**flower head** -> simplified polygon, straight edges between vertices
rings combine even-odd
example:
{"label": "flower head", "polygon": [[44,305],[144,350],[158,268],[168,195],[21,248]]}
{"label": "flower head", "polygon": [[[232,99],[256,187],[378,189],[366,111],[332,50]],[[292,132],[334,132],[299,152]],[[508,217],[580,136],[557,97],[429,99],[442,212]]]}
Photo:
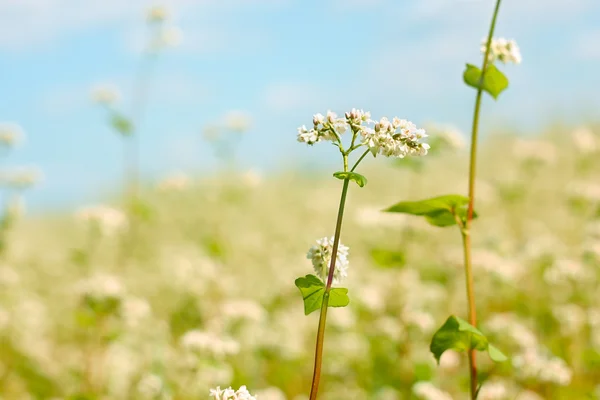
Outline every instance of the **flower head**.
{"label": "flower head", "polygon": [[168,10],[165,6],[159,5],[155,5],[148,10],[147,14],[147,18],[149,22],[161,22],[167,19],[169,15],[169,11]]}
{"label": "flower head", "polygon": [[[326,237],[318,240],[316,245],[310,248],[307,254],[307,258],[311,259],[314,269],[317,274],[323,281],[327,280],[333,249],[334,238],[332,237],[328,238]],[[335,269],[333,277],[333,283],[339,283],[343,278],[347,276],[347,272],[349,264],[348,256],[349,248],[338,242],[338,244]]]}
{"label": "flower head", "polygon": [[107,206],[101,205],[93,206],[83,208],[77,211],[76,216],[75,214],[76,219],[97,229],[104,235],[109,235],[117,231],[127,228],[128,224],[127,216],[120,210]]}
{"label": "flower head", "polygon": [[[520,50],[517,44],[514,40],[508,40],[504,38],[498,38],[496,39],[492,39],[488,57],[490,62],[497,60],[505,64],[511,62],[516,64],[520,64],[522,60]],[[487,37],[482,40],[481,50],[484,55],[486,53],[487,45]]]}
{"label": "flower head", "polygon": [[0,145],[8,147],[12,147],[20,141],[24,136],[22,128],[18,124],[14,123],[0,123]]}
{"label": "flower head", "polygon": [[100,84],[92,87],[91,94],[92,100],[96,103],[109,106],[117,102],[121,97],[120,90],[116,85],[112,84]]}
{"label": "flower head", "polygon": [[256,397],[251,394],[247,389],[245,385],[243,385],[236,391],[230,387],[224,390],[220,389],[220,386],[214,389],[210,389],[209,395],[216,400],[256,400]]}

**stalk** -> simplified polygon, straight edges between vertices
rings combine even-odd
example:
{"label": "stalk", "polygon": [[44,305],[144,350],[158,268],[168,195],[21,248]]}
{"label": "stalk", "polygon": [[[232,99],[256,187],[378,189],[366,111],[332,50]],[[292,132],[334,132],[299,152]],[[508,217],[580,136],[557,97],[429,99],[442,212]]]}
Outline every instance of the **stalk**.
{"label": "stalk", "polygon": [[[479,119],[483,89],[481,83],[477,91],[472,128],[470,156],[468,194],[469,201],[468,205],[467,216],[464,227],[461,231],[463,244],[466,281],[466,286],[468,305],[469,323],[475,327],[477,323],[477,318],[475,302],[475,295],[473,287],[472,258],[472,245],[470,228],[474,210],[477,146]],[[487,39],[487,44],[483,62],[481,79],[482,81],[489,63],[489,56],[490,48],[501,0],[497,0],[494,11]],[[469,354],[470,386],[471,399],[476,400],[478,386],[476,356],[475,349],[470,349]]]}
{"label": "stalk", "polygon": [[[320,381],[321,374],[323,347],[327,313],[329,297],[334,274],[340,235],[341,231],[344,210],[349,183],[349,179],[344,179],[337,219],[329,271],[322,306],[320,312],[320,316],[316,344],[314,370],[311,388],[310,400],[316,400]],[[347,155],[344,155],[344,169],[347,170]]]}

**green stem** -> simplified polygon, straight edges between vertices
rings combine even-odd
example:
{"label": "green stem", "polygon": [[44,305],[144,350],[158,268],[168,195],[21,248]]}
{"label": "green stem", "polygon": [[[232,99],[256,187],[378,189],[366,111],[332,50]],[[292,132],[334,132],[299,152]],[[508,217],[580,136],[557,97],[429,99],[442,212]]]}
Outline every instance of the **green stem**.
{"label": "green stem", "polygon": [[[489,62],[489,54],[494,31],[501,0],[497,0],[494,11],[487,40],[487,44],[483,62],[481,79],[476,98],[473,120],[471,142],[470,156],[468,194],[469,199],[466,222],[464,227],[461,231],[463,242],[466,286],[469,314],[469,323],[475,327],[477,323],[477,318],[473,285],[472,260],[472,247],[470,227],[473,216],[474,208],[477,144],[479,120],[482,96],[482,87],[481,83],[486,72]],[[476,352],[472,348],[469,352],[470,386],[471,392],[471,399],[476,400],[478,383],[477,378]]]}
{"label": "green stem", "polygon": [[351,172],[352,172],[356,169],[359,164],[370,151],[368,148],[360,157],[357,161],[353,166],[350,171]]}
{"label": "green stem", "polygon": [[[329,270],[322,306],[321,308],[316,344],[314,370],[311,388],[310,400],[316,400],[320,381],[321,374],[323,347],[327,313],[328,303],[333,279],[342,224],[344,210],[349,184],[349,179],[345,179],[343,185],[338,213],[334,238],[332,253]],[[347,157],[345,157],[345,167],[347,164]]]}

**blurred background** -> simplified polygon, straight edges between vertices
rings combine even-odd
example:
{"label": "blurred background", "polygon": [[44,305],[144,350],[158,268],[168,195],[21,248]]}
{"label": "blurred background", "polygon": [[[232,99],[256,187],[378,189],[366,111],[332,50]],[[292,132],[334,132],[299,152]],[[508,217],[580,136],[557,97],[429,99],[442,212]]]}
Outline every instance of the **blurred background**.
{"label": "blurred background", "polygon": [[[488,30],[494,2],[490,0],[220,0],[125,1],[0,0],[0,365],[0,399],[205,399],[210,388],[246,385],[261,400],[307,400],[318,316],[305,317],[294,279],[313,271],[305,252],[320,238],[333,235],[341,183],[330,175],[341,167],[338,151],[325,143],[311,147],[297,142],[297,126],[312,124],[312,114],[363,108],[375,118],[399,116],[427,129],[431,151],[425,158],[397,160],[367,158],[359,170],[370,181],[365,188],[351,187],[341,242],[350,247],[349,307],[330,312],[325,347],[322,399],[441,400],[466,398],[468,378],[465,354],[446,352],[439,367],[428,350],[431,336],[449,314],[467,314],[459,232],[427,226],[424,221],[379,212],[397,202],[466,191],[469,136],[475,93],[461,81],[465,63],[481,64],[480,43]],[[600,301],[596,293],[600,277],[600,78],[600,3],[595,0],[504,1],[494,36],[517,40],[523,56],[523,64],[501,66],[511,84],[497,101],[484,97],[480,130],[482,137],[474,243],[475,278],[480,327],[511,361],[495,367],[482,355],[480,364],[486,380],[479,396],[481,400],[600,399]]]}

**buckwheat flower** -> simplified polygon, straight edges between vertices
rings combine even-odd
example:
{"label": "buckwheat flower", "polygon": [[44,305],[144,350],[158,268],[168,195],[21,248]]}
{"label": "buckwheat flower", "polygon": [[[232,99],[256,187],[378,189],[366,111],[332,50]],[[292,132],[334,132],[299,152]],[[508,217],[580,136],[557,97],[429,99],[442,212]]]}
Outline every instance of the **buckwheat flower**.
{"label": "buckwheat flower", "polygon": [[[488,57],[491,62],[498,60],[504,64],[509,63],[520,64],[522,60],[520,50],[517,44],[514,40],[508,40],[504,38],[499,38],[495,39],[493,38],[491,42],[490,52]],[[482,39],[481,52],[485,54],[487,46],[487,38]]]}
{"label": "buckwheat flower", "polygon": [[298,128],[298,132],[297,141],[312,145],[323,140],[327,141],[338,142],[338,136],[344,133],[348,128],[348,126],[345,118],[338,118],[337,114],[329,110],[326,115],[316,114],[313,117],[313,128],[309,130],[305,125]]}
{"label": "buckwheat flower", "polygon": [[98,274],[82,281],[77,284],[76,289],[79,295],[87,300],[98,302],[102,302],[108,300],[113,300],[122,301],[125,296],[125,290],[119,279],[113,275]]}
{"label": "buckwheat flower", "polygon": [[8,171],[3,171],[0,177],[0,183],[9,186],[22,190],[33,186],[43,180],[43,175],[41,171],[36,167],[21,167]]}
{"label": "buckwheat flower", "polygon": [[99,230],[100,233],[107,236],[119,231],[127,228],[128,222],[126,215],[120,210],[104,205],[99,205],[97,206],[91,206],[79,209],[75,214],[75,218],[85,224]]}
{"label": "buckwheat flower", "polygon": [[93,101],[98,104],[110,106],[117,102],[121,97],[119,88],[113,84],[100,84],[93,87],[91,91],[91,96]]}
{"label": "buckwheat flower", "polygon": [[[311,247],[307,254],[307,259],[311,259],[316,274],[325,282],[327,282],[333,249],[334,237],[317,239],[317,245]],[[346,277],[349,264],[348,255],[350,249],[339,242],[336,257],[336,263],[333,278],[333,283],[336,284]]]}
{"label": "buckwheat flower", "polygon": [[182,191],[188,188],[190,183],[190,178],[185,174],[181,172],[177,172],[167,177],[158,183],[158,189],[162,191]]}
{"label": "buckwheat flower", "polygon": [[161,22],[167,19],[169,15],[169,11],[168,10],[165,6],[161,5],[155,5],[148,10],[147,14],[147,18],[149,22]]}
{"label": "buckwheat flower", "polygon": [[23,130],[19,124],[13,123],[8,122],[6,123],[0,123],[0,145],[8,147],[12,147],[16,145],[24,136]]}
{"label": "buckwheat flower", "polygon": [[452,400],[451,395],[441,390],[436,387],[430,382],[423,381],[419,381],[412,386],[412,391],[415,396],[420,399],[425,400]]}
{"label": "buckwheat flower", "polygon": [[137,386],[137,390],[141,397],[145,399],[155,399],[163,390],[164,383],[161,377],[157,375],[153,374],[146,374],[139,381]]}
{"label": "buckwheat flower", "polygon": [[216,400],[256,400],[257,398],[250,393],[247,389],[245,385],[243,385],[236,391],[230,387],[224,390],[220,389],[220,386],[214,389],[210,389],[209,396],[213,397]]}
{"label": "buckwheat flower", "polygon": [[573,143],[578,151],[583,154],[590,154],[596,152],[600,149],[600,144],[597,137],[591,129],[587,127],[580,127],[572,132],[571,136],[572,136]]}
{"label": "buckwheat flower", "polygon": [[553,307],[552,313],[556,319],[560,324],[560,330],[563,335],[570,336],[575,334],[583,329],[588,319],[587,312],[581,306],[574,304],[566,304]]}
{"label": "buckwheat flower", "polygon": [[179,27],[173,26],[169,26],[171,27],[166,27],[161,30],[159,36],[157,45],[160,47],[177,47],[182,43],[183,39],[183,31]]}
{"label": "buckwheat flower", "polygon": [[226,128],[232,131],[241,133],[250,129],[253,122],[251,114],[246,111],[240,110],[232,110],[223,115],[223,123]]}
{"label": "buckwheat flower", "polygon": [[269,387],[269,388],[261,390],[256,393],[256,398],[260,399],[261,400],[287,400],[287,398],[284,392],[280,389],[276,387]]}
{"label": "buckwheat flower", "polygon": [[543,163],[551,164],[555,162],[557,158],[557,154],[556,147],[551,143],[543,140],[535,139],[518,139],[514,141],[513,150],[513,155],[524,161],[533,161]]}
{"label": "buckwheat flower", "polygon": [[417,156],[422,156],[426,155],[430,146],[426,143],[420,141],[428,136],[424,129],[418,129],[414,123],[396,117],[390,122],[385,116],[375,123],[374,128],[362,127],[361,134],[363,138],[363,142],[371,151],[374,156],[381,154],[387,157],[396,157],[403,158],[408,155]]}
{"label": "buckwheat flower", "polygon": [[577,261],[565,259],[557,260],[557,261],[544,272],[544,279],[547,283],[554,284],[560,284],[566,281],[579,282],[585,282],[593,276],[593,273],[586,268],[583,264]]}
{"label": "buckwheat flower", "polygon": [[206,332],[198,330],[192,330],[185,333],[180,340],[181,346],[188,351],[198,353],[208,353],[218,357],[222,357],[228,355],[237,354],[240,350],[240,346],[238,342],[228,337],[220,336],[210,332]]}
{"label": "buckwheat flower", "polygon": [[508,398],[509,392],[507,388],[505,383],[498,381],[488,381],[481,387],[478,394],[477,399],[482,400],[504,400]]}
{"label": "buckwheat flower", "polygon": [[123,318],[126,324],[130,327],[136,327],[140,325],[141,321],[147,318],[151,315],[151,308],[148,302],[142,298],[130,297],[126,297],[122,305],[121,312]]}

